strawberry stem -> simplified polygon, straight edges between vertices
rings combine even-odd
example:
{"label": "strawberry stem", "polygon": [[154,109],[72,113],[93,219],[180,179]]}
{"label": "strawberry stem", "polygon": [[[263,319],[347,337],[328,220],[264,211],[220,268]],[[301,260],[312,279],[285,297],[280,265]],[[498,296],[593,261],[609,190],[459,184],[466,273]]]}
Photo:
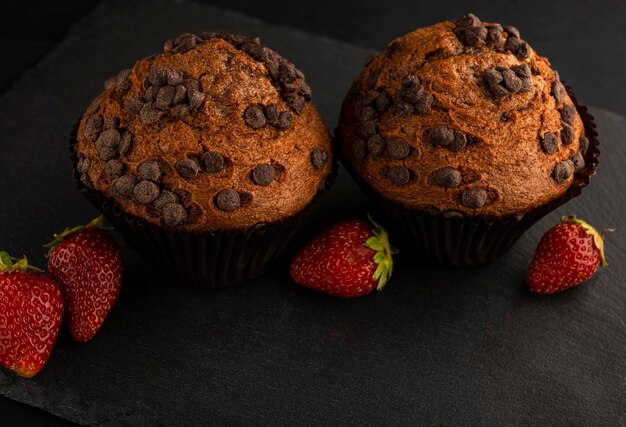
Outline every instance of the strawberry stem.
{"label": "strawberry stem", "polygon": [[103,227],[104,223],[104,217],[100,215],[87,224],[71,228],[67,228],[62,232],[58,234],[53,234],[54,240],[49,243],[44,245],[44,248],[48,248],[48,251],[45,257],[49,257],[54,250],[65,238],[74,233],[81,230],[86,229],[106,229]]}
{"label": "strawberry stem", "polygon": [[560,221],[566,223],[571,223],[581,225],[585,232],[593,237],[594,244],[598,250],[600,254],[600,258],[601,266],[607,266],[608,264],[605,257],[604,246],[604,237],[606,233],[615,231],[615,228],[607,228],[603,229],[600,233],[592,226],[588,223],[583,220],[578,218],[574,215],[569,216],[563,216]]}
{"label": "strawberry stem", "polygon": [[38,272],[43,272],[43,270],[31,265],[29,265],[26,256],[25,256],[20,259],[15,258],[10,256],[8,252],[4,251],[0,251],[0,273],[5,272],[12,272],[16,271],[25,272],[29,271]]}
{"label": "strawberry stem", "polygon": [[393,269],[393,255],[398,253],[398,249],[391,245],[390,245],[387,232],[383,228],[382,226],[374,221],[368,213],[368,218],[373,226],[373,236],[367,239],[365,243],[368,247],[376,251],[373,258],[374,262],[378,265],[373,275],[373,279],[378,280],[377,288],[380,292],[391,277]]}

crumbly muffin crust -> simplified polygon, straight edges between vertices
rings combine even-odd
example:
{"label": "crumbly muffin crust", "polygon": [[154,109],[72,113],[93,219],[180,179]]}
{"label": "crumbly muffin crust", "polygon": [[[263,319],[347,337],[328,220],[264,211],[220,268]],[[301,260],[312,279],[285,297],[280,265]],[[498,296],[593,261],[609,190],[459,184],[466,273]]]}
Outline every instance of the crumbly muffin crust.
{"label": "crumbly muffin crust", "polygon": [[560,197],[571,184],[575,173],[584,167],[583,155],[588,145],[582,121],[556,72],[552,70],[547,59],[538,55],[521,37],[517,28],[482,22],[470,13],[453,23],[445,22],[417,30],[391,42],[384,52],[369,59],[363,72],[358,76],[344,102],[338,127],[338,136],[345,159],[364,181],[386,198],[412,209],[438,211],[450,216],[495,216],[518,215]]}
{"label": "crumbly muffin crust", "polygon": [[84,184],[114,199],[123,211],[157,225],[172,227],[185,231],[205,231],[248,228],[257,224],[279,221],[298,213],[310,203],[331,170],[332,156],[330,135],[311,99],[311,92],[301,72],[292,64],[273,51],[261,45],[258,38],[226,34],[205,33],[201,35],[185,34],[164,44],[164,53],[138,61],[131,70],[123,70],[105,83],[105,91],[91,103],[80,122],[77,137],[78,171]]}

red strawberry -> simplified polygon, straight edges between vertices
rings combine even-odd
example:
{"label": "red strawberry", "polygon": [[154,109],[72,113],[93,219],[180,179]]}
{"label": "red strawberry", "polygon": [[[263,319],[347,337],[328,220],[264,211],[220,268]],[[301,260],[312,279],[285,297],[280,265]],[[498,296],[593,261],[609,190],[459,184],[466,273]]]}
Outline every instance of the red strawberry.
{"label": "red strawberry", "polygon": [[26,257],[14,262],[7,252],[1,251],[0,256],[0,364],[26,378],[31,378],[39,372],[48,360],[57,338],[63,313],[64,304],[61,292],[56,283],[48,277],[27,270],[42,271],[28,265]]}
{"label": "red strawberry", "polygon": [[597,270],[599,265],[606,266],[603,241],[605,232],[614,231],[608,228],[599,233],[590,225],[584,221],[572,216],[562,218],[560,223],[548,230],[544,235],[539,243],[529,270],[528,281],[531,291],[538,293],[555,293],[577,285],[591,278]]}
{"label": "red strawberry", "polygon": [[66,318],[72,338],[79,342],[85,342],[91,339],[100,328],[118,296],[122,280],[122,260],[119,246],[113,238],[102,229],[103,217],[98,217],[87,225],[68,229],[58,235],[54,235],[55,239],[49,246],[48,274],[58,282],[65,298],[67,310]]}
{"label": "red strawberry", "polygon": [[291,263],[290,272],[292,279],[300,285],[343,298],[350,298],[369,294],[375,288],[380,291],[392,275],[392,254],[397,251],[389,244],[387,233],[381,226],[372,221],[372,225],[363,220],[348,220],[334,225],[315,237],[299,251]]}

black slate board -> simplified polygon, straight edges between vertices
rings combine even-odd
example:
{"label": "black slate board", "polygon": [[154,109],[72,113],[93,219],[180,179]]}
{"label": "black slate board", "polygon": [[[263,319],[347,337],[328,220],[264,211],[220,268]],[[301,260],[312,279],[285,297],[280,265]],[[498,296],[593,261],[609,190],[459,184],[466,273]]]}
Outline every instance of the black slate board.
{"label": "black slate board", "polygon": [[[337,300],[302,289],[290,283],[285,266],[239,289],[211,292],[174,287],[160,279],[129,249],[125,247],[126,272],[123,293],[100,334],[87,345],[76,345],[64,332],[46,368],[33,380],[24,380],[0,369],[0,394],[44,409],[75,422],[103,425],[292,424],[543,424],[626,424],[626,375],[626,278],[624,173],[626,118],[594,108],[602,141],[599,173],[581,196],[541,221],[500,261],[487,267],[455,268],[421,265],[407,249],[397,258],[395,278],[382,293],[353,301]],[[294,61],[306,74],[326,122],[333,128],[342,99],[368,52],[359,48],[288,29],[272,27],[243,16],[200,5],[181,2],[119,2],[104,3],[74,27],[67,38],[0,100],[0,201],[0,246],[16,254],[27,253],[36,264],[44,265],[42,243],[66,225],[84,222],[97,214],[73,187],[67,150],[67,134],[89,100],[100,90],[102,81],[138,58],[159,50],[162,40],[185,31],[220,30],[260,35],[265,43]],[[597,225],[618,227],[607,243],[610,265],[588,284],[559,295],[538,298],[525,289],[526,270],[539,237],[560,215],[573,212]],[[311,232],[330,222],[365,211],[367,203],[343,171],[334,189],[311,220]]]}

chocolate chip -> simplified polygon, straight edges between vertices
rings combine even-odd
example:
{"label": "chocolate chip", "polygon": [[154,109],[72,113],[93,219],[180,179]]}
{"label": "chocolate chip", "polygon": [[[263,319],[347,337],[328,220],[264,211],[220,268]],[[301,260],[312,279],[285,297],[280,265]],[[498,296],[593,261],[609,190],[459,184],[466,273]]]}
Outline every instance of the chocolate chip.
{"label": "chocolate chip", "polygon": [[98,115],[94,115],[87,120],[83,134],[90,141],[95,142],[99,136],[103,126],[104,120],[102,116]]}
{"label": "chocolate chip", "polygon": [[183,76],[181,72],[174,70],[170,69],[166,69],[166,84],[170,86],[176,86],[183,83]]}
{"label": "chocolate chip", "polygon": [[471,13],[468,13],[455,21],[455,25],[462,28],[469,27],[474,27],[480,25],[481,23],[480,19],[475,15]]}
{"label": "chocolate chip", "polygon": [[420,87],[421,85],[421,81],[417,75],[410,74],[403,78],[402,83],[403,87],[405,88],[409,88]]}
{"label": "chocolate chip", "polygon": [[129,78],[131,73],[131,69],[122,69],[116,77],[116,89],[115,91],[117,96],[121,96],[127,92],[131,88],[131,83]]}
{"label": "chocolate chip", "polygon": [[404,116],[408,116],[414,113],[415,109],[413,105],[409,104],[408,102],[397,100],[391,108],[391,111],[394,115],[399,117]]}
{"label": "chocolate chip", "polygon": [[517,76],[515,72],[510,69],[505,69],[502,73],[504,85],[509,91],[516,93],[522,88],[522,83],[521,79]]}
{"label": "chocolate chip", "polygon": [[553,170],[551,175],[554,180],[559,184],[564,182],[568,180],[572,174],[573,170],[573,162],[570,160],[565,160],[556,164]]}
{"label": "chocolate chip", "polygon": [[446,147],[454,142],[455,136],[453,130],[441,125],[439,125],[432,128],[428,130],[428,137],[429,141],[433,146],[438,147]]}
{"label": "chocolate chip", "polygon": [[125,168],[124,164],[117,160],[112,159],[108,161],[105,166],[105,174],[108,180],[113,180],[123,175]]}
{"label": "chocolate chip", "polygon": [[570,104],[565,104],[561,110],[560,111],[561,117],[563,122],[567,124],[572,125],[574,124],[577,113],[575,108]]}
{"label": "chocolate chip", "polygon": [[583,135],[579,139],[579,149],[583,156],[587,153],[589,145],[589,139]]}
{"label": "chocolate chip", "polygon": [[278,124],[279,114],[279,108],[277,104],[270,104],[264,108],[264,114],[266,119],[268,123],[275,126]]}
{"label": "chocolate chip", "polygon": [[167,84],[167,69],[160,67],[152,67],[148,73],[148,80],[152,86],[162,86]]}
{"label": "chocolate chip", "polygon": [[118,146],[120,141],[120,134],[118,130],[113,128],[111,128],[102,132],[98,138],[96,142],[97,146],[105,147],[114,148]]}
{"label": "chocolate chip", "polygon": [[370,90],[368,91],[367,91],[363,98],[363,104],[368,105],[372,105],[376,100],[380,93],[374,90]]}
{"label": "chocolate chip", "polygon": [[487,200],[487,194],[485,190],[480,188],[469,188],[464,190],[461,197],[461,203],[465,206],[469,208],[475,209],[480,208],[484,206]]}
{"label": "chocolate chip", "polygon": [[375,101],[375,107],[378,112],[385,112],[389,107],[391,103],[389,98],[387,94],[384,92],[380,92],[378,96]]}
{"label": "chocolate chip", "polygon": [[242,46],[242,50],[246,51],[250,55],[257,60],[263,63],[269,60],[268,52],[266,48],[260,45],[256,45],[250,44],[251,45]]}
{"label": "chocolate chip", "polygon": [[511,93],[504,86],[500,85],[492,85],[494,86],[489,86],[489,89],[493,96],[498,99],[508,95]]}
{"label": "chocolate chip", "polygon": [[150,124],[154,123],[159,120],[163,113],[163,112],[154,107],[153,103],[145,103],[142,107],[140,111],[140,117],[141,121],[145,124]]}
{"label": "chocolate chip", "polygon": [[190,112],[190,108],[188,105],[184,104],[180,104],[173,107],[170,107],[170,113],[175,117],[182,117],[188,115]]}
{"label": "chocolate chip", "polygon": [[507,39],[505,47],[507,51],[508,50],[514,53],[516,53],[522,44],[523,43],[521,39],[517,37],[511,36],[507,38]]}
{"label": "chocolate chip", "polygon": [[423,114],[427,113],[433,104],[434,102],[434,97],[430,94],[424,93],[424,94],[415,105],[415,113],[418,114]]}
{"label": "chocolate chip", "polygon": [[126,131],[122,134],[121,138],[119,146],[118,145],[119,156],[122,157],[129,153],[132,147],[132,135],[130,132]]}
{"label": "chocolate chip", "polygon": [[520,90],[519,89],[519,93],[526,93],[531,92],[535,89],[534,88],[532,81],[530,77],[526,77],[522,79],[522,86]]}
{"label": "chocolate chip", "polygon": [[523,60],[528,58],[530,55],[530,47],[526,42],[522,42],[516,52],[516,56],[519,60]]}
{"label": "chocolate chip", "polygon": [[188,90],[189,107],[190,107],[192,111],[196,111],[202,104],[205,98],[205,94],[201,92],[196,90],[191,89],[193,90]]}
{"label": "chocolate chip", "polygon": [[142,98],[140,97],[135,97],[127,100],[124,103],[125,108],[130,112],[135,115],[139,115],[141,108],[142,107],[144,102]]}
{"label": "chocolate chip", "polygon": [[262,186],[266,186],[275,180],[276,172],[273,166],[269,164],[260,164],[253,169],[251,175],[253,181],[258,185]]}
{"label": "chocolate chip", "polygon": [[393,166],[388,169],[387,175],[389,179],[393,182],[398,185],[405,185],[409,183],[410,179],[410,173],[408,169],[403,166]]}
{"label": "chocolate chip", "polygon": [[366,122],[371,120],[375,118],[376,114],[376,110],[373,108],[369,106],[365,106],[363,107],[357,107],[357,119],[361,122]]}
{"label": "chocolate chip", "polygon": [[455,218],[458,219],[462,219],[465,217],[464,216],[461,212],[452,210],[449,210],[442,213],[442,216],[447,219],[451,219]]}
{"label": "chocolate chip", "polygon": [[376,134],[370,137],[367,142],[367,148],[369,152],[374,156],[379,156],[383,154],[387,145],[385,140],[381,136]]}
{"label": "chocolate chip", "polygon": [[522,64],[515,66],[511,67],[511,70],[516,73],[515,74],[521,78],[526,77],[530,78],[531,76],[531,72],[530,67],[526,64]]}
{"label": "chocolate chip", "polygon": [[553,84],[552,86],[551,93],[552,95],[558,103],[561,103],[565,98],[566,90],[564,86],[560,81],[556,80]]}
{"label": "chocolate chip", "polygon": [[190,33],[180,34],[176,39],[175,38],[173,52],[178,53],[184,53],[194,48],[199,40],[200,41],[202,40],[195,35]]}
{"label": "chocolate chip", "polygon": [[389,147],[388,151],[391,158],[396,160],[403,159],[409,156],[411,149],[410,145],[403,139],[395,138],[397,139],[392,139],[389,143]]}
{"label": "chocolate chip", "polygon": [[254,129],[260,129],[265,126],[267,121],[263,112],[261,108],[255,105],[256,106],[249,106],[244,112],[244,119],[248,126]]}
{"label": "chocolate chip", "polygon": [[554,133],[550,132],[545,132],[541,141],[541,147],[544,152],[549,155],[554,154],[557,150],[558,145],[558,141],[557,137]]}
{"label": "chocolate chip", "polygon": [[165,110],[172,104],[176,90],[173,86],[163,86],[157,94],[155,103],[154,104],[155,107],[161,110]]}
{"label": "chocolate chip", "polygon": [[451,167],[446,167],[438,169],[434,174],[433,177],[435,183],[443,187],[452,188],[456,187],[462,183],[462,175],[458,170]]}
{"label": "chocolate chip", "polygon": [[215,200],[216,205],[220,210],[228,212],[233,211],[241,206],[241,201],[240,196],[238,192],[232,189],[226,189],[219,192]]}
{"label": "chocolate chip", "polygon": [[163,209],[163,216],[165,223],[169,226],[175,226],[185,222],[187,218],[187,213],[185,209],[181,204],[177,203],[170,203],[165,205]]}
{"label": "chocolate chip", "polygon": [[277,128],[281,130],[285,130],[289,128],[291,125],[293,120],[293,116],[291,112],[290,111],[280,112],[278,119]]}
{"label": "chocolate chip", "polygon": [[81,174],[87,173],[89,170],[91,166],[92,162],[91,158],[84,157],[86,158],[80,157],[77,163],[77,171]]}
{"label": "chocolate chip", "polygon": [[328,155],[326,151],[322,149],[318,148],[317,148],[312,151],[311,156],[311,162],[316,170],[321,170],[326,164],[328,159]]}
{"label": "chocolate chip", "polygon": [[491,45],[493,48],[498,50],[503,48],[505,44],[505,39],[502,30],[498,28],[493,28],[487,27],[488,32],[487,37],[487,43]]}
{"label": "chocolate chip", "polygon": [[422,86],[414,86],[412,87],[404,88],[400,93],[400,97],[405,101],[409,103],[414,104],[418,102],[423,95],[424,91]]}
{"label": "chocolate chip", "polygon": [[220,171],[224,166],[224,160],[223,156],[216,152],[212,151],[209,151],[201,155],[201,160],[204,165],[205,170],[210,173],[214,173]]}
{"label": "chocolate chip", "polygon": [[119,118],[115,117],[107,117],[108,118],[105,118],[103,130],[113,129],[118,130],[120,126],[121,123]]}
{"label": "chocolate chip", "polygon": [[190,179],[195,177],[198,173],[200,169],[200,166],[197,160],[193,158],[180,159],[175,165],[175,168],[179,175],[185,178]]}
{"label": "chocolate chip", "polygon": [[81,175],[80,180],[86,187],[92,189],[93,187],[93,183],[90,177],[87,173],[85,173]]}
{"label": "chocolate chip", "polygon": [[570,160],[572,161],[574,169],[574,173],[579,173],[585,166],[585,162],[583,157],[581,153],[579,152],[572,156]]}
{"label": "chocolate chip", "polygon": [[153,208],[161,212],[166,205],[173,203],[179,203],[179,198],[176,194],[171,191],[167,190],[163,190],[158,197],[152,204]]}
{"label": "chocolate chip", "polygon": [[110,77],[104,81],[104,88],[107,89],[108,89],[114,85],[117,81],[117,77]]}
{"label": "chocolate chip", "polygon": [[495,69],[491,68],[484,71],[483,77],[488,84],[489,85],[497,85],[502,82],[503,78],[503,74],[498,71]]}
{"label": "chocolate chip", "polygon": [[187,91],[200,91],[200,82],[194,79],[184,79],[182,84],[186,87]]}
{"label": "chocolate chip", "polygon": [[477,47],[483,44],[487,40],[488,31],[486,28],[479,26],[474,26],[476,27],[471,27],[464,30],[463,35],[466,45],[474,47]]}
{"label": "chocolate chip", "polygon": [[174,96],[172,102],[174,105],[182,103],[185,99],[187,95],[187,89],[184,85],[180,84],[176,86]]}
{"label": "chocolate chip", "polygon": [[158,160],[147,160],[140,163],[137,169],[138,177],[141,180],[149,180],[157,182],[161,180],[163,173],[161,166]]}
{"label": "chocolate chip", "polygon": [[133,192],[134,197],[139,203],[144,204],[148,204],[156,200],[159,195],[160,191],[159,186],[153,182],[148,180],[142,180],[134,187]]}
{"label": "chocolate chip", "polygon": [[133,193],[133,191],[137,183],[137,179],[130,175],[124,175],[112,181],[111,190],[114,196],[119,197],[130,197]]}
{"label": "chocolate chip", "polygon": [[305,100],[303,96],[297,95],[292,95],[285,97],[285,102],[298,114],[299,114],[303,111],[305,103]]}
{"label": "chocolate chip", "polygon": [[359,139],[357,139],[354,144],[353,147],[353,154],[355,158],[359,160],[363,160],[366,157],[367,153],[367,149],[366,144],[363,140]]}
{"label": "chocolate chip", "polygon": [[574,142],[575,133],[573,127],[565,123],[562,123],[563,128],[561,131],[561,140],[564,145],[569,145]]}
{"label": "chocolate chip", "polygon": [[457,152],[464,148],[467,144],[467,140],[466,135],[459,131],[455,130],[454,133],[454,139],[452,143],[447,146],[449,147],[447,147],[450,151]]}
{"label": "chocolate chip", "polygon": [[512,26],[504,26],[503,28],[506,33],[510,36],[516,37],[519,38],[521,37],[519,30],[516,27]]}
{"label": "chocolate chip", "polygon": [[361,129],[364,135],[368,136],[371,135],[375,134],[377,130],[377,124],[375,120],[365,122],[361,123]]}
{"label": "chocolate chip", "polygon": [[174,41],[170,39],[169,39],[164,42],[163,49],[164,53],[170,53],[173,51],[174,45]]}
{"label": "chocolate chip", "polygon": [[115,148],[102,146],[99,150],[99,156],[100,160],[105,161],[107,161],[115,158],[117,154],[117,150]]}

